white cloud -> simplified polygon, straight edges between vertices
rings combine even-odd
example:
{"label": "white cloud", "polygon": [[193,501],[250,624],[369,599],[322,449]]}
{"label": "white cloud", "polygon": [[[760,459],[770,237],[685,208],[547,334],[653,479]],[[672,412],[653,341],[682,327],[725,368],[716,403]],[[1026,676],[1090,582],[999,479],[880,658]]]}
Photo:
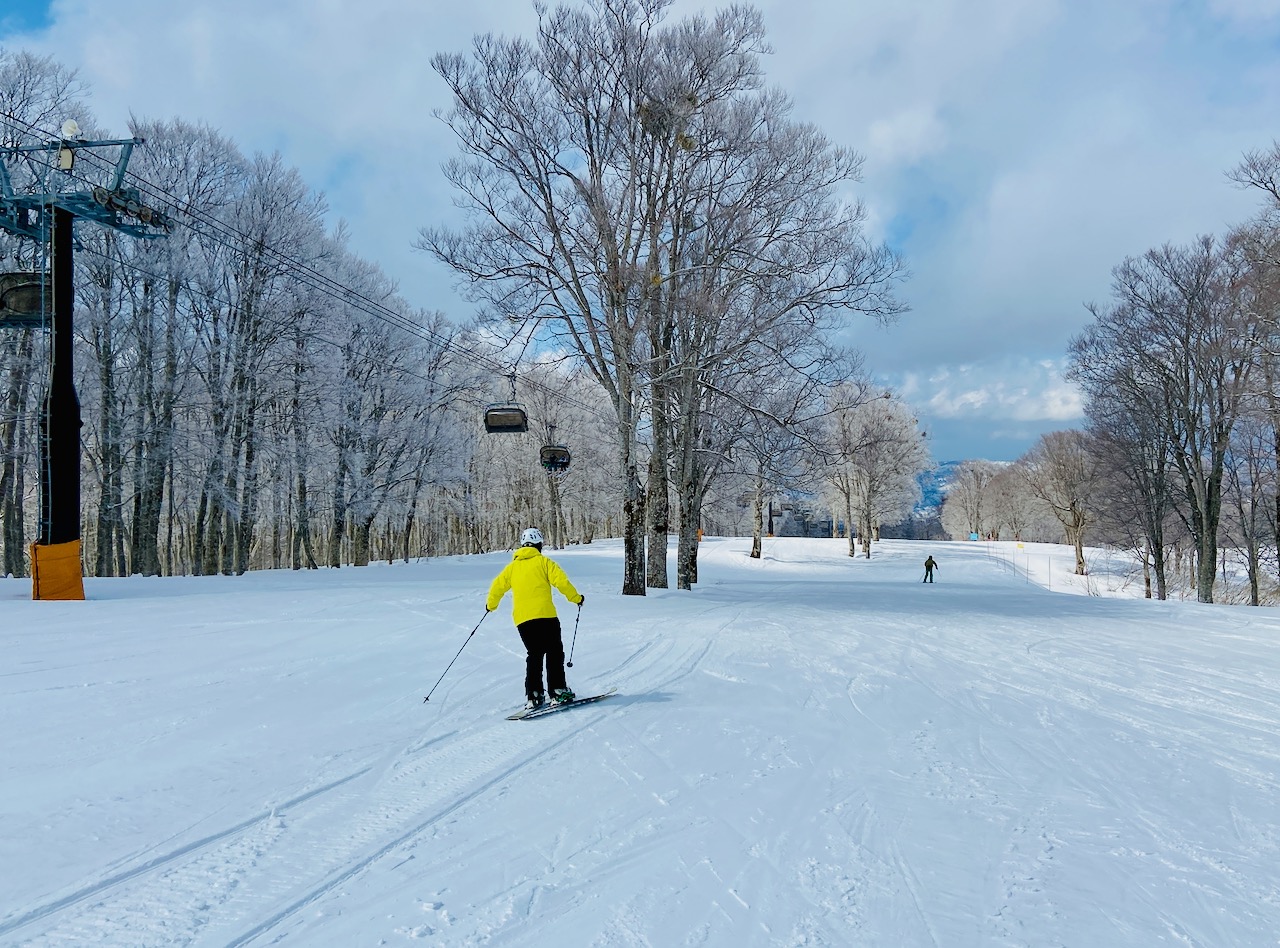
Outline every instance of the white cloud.
{"label": "white cloud", "polygon": [[1062,379],[1062,363],[1045,360],[1035,361],[1016,358],[1009,358],[981,363],[940,366],[926,378],[911,376],[909,398],[934,418],[951,420],[1007,419],[1020,422],[1049,422],[1067,425],[1079,422],[1083,416],[1083,397],[1078,388]]}
{"label": "white cloud", "polygon": [[130,117],[205,121],[249,151],[278,151],[316,189],[325,191],[335,218],[348,222],[354,250],[383,265],[414,304],[446,310],[461,321],[471,309],[450,290],[451,278],[443,268],[411,248],[418,229],[453,213],[452,198],[438,170],[453,148],[448,132],[431,112],[449,105],[448,90],[429,65],[435,52],[467,49],[474,35],[489,31],[528,34],[537,20],[531,3],[517,0],[452,8],[387,0],[196,0],[159,4],[146,0],[57,0],[48,31],[23,39],[23,45],[78,69],[92,90],[91,106],[105,130],[125,134]]}
{"label": "white cloud", "polygon": [[[870,364],[902,370],[1019,356],[1060,355],[1089,318],[1084,304],[1106,298],[1113,266],[1153,246],[1221,232],[1255,213],[1256,197],[1232,187],[1223,176],[1245,150],[1267,144],[1280,111],[1280,62],[1274,55],[1280,29],[1248,37],[1209,30],[1191,8],[1147,0],[1116,4],[1085,0],[1052,8],[1043,4],[994,39],[977,37],[971,74],[956,74],[955,57],[918,38],[897,41],[880,82],[868,61],[857,72],[865,94],[854,113],[865,118],[862,146],[903,113],[936,115],[946,131],[942,147],[901,163],[869,166],[867,183],[876,231],[890,236],[905,254],[914,277],[902,290],[912,309],[892,333],[863,332],[852,341],[866,350]],[[944,17],[960,47],[986,25],[979,7],[970,23]],[[859,42],[866,49],[878,48],[865,34]]]}
{"label": "white cloud", "polygon": [[1243,24],[1280,19],[1280,0],[1209,0],[1209,8],[1212,13],[1225,19],[1236,21]]}
{"label": "white cloud", "polygon": [[865,150],[868,159],[873,165],[884,166],[905,163],[914,163],[926,156],[938,152],[946,143],[946,130],[935,111],[928,107],[916,107],[904,110],[884,118],[873,121],[868,130],[868,142]]}
{"label": "white cloud", "polygon": [[[902,292],[914,310],[888,331],[861,326],[853,339],[881,374],[915,386],[917,403],[937,420],[1069,421],[1079,417],[1079,395],[1039,361],[1059,357],[1088,317],[1083,304],[1107,297],[1112,266],[1148,247],[1220,231],[1252,213],[1256,200],[1226,183],[1223,174],[1246,151],[1274,139],[1280,107],[1280,0],[1210,0],[1182,5],[1159,0],[918,0],[900,4],[759,0],[775,53],[764,60],[767,80],[793,94],[798,118],[814,121],[835,141],[867,155],[866,181],[854,192],[867,203],[870,229],[903,251],[913,276]],[[93,89],[93,107],[109,132],[123,133],[129,116],[204,120],[248,150],[279,150],[349,223],[354,249],[383,265],[413,302],[465,320],[471,309],[452,289],[452,274],[410,247],[420,226],[457,218],[438,168],[455,146],[431,111],[449,105],[447,91],[428,63],[435,51],[466,50],[474,33],[531,34],[536,18],[531,0],[501,0],[453,6],[385,0],[193,0],[162,4],[149,0],[54,0],[51,29],[23,43],[79,69]],[[676,0],[673,16],[715,9],[724,3]]]}

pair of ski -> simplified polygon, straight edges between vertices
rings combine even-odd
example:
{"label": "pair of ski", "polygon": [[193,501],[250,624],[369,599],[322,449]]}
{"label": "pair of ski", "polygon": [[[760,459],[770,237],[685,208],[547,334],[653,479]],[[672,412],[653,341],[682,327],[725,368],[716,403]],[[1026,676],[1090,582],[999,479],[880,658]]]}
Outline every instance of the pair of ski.
{"label": "pair of ski", "polygon": [[527,709],[507,716],[507,720],[527,720],[566,710],[575,707],[600,701],[616,694],[618,688],[614,687],[603,693],[586,697],[576,698],[572,701],[561,703],[552,702],[533,709]]}

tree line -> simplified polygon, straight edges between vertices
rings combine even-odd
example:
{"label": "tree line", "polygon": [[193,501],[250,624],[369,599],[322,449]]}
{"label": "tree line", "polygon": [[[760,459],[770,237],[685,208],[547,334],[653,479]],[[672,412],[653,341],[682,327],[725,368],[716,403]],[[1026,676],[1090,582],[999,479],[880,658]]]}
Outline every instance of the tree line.
{"label": "tree line", "polygon": [[[529,472],[535,444],[486,445],[478,433],[480,412],[492,386],[491,346],[475,330],[410,306],[381,268],[353,253],[342,227],[326,227],[324,202],[279,155],[246,155],[216,130],[179,120],[133,122],[129,132],[147,142],[133,153],[131,180],[178,222],[166,239],[142,242],[93,226],[76,226],[76,382],[83,408],[83,547],[86,573],[98,576],[242,573],[251,568],[337,566],[390,558],[485,550],[508,544],[521,524],[549,518],[549,486]],[[46,330],[9,327],[0,335],[0,531],[3,535],[3,573],[24,576],[36,518],[38,409],[47,371]],[[102,138],[84,102],[87,92],[74,73],[50,59],[0,50],[0,143],[16,191],[47,187],[47,169],[11,150],[71,115],[90,138]],[[558,485],[559,515],[578,537],[608,529],[611,484],[584,448],[582,470]],[[46,266],[43,246],[5,234],[0,241],[6,271],[39,271]],[[582,389],[580,377],[548,368],[521,388]],[[88,190],[96,170],[81,158],[75,172],[54,182],[63,189]],[[561,432],[588,437],[587,420],[561,418]]]}
{"label": "tree line", "polygon": [[789,97],[764,83],[760,58],[767,49],[760,12],[743,5],[667,23],[669,0],[593,0],[581,6],[541,7],[534,38],[478,36],[468,52],[436,55],[432,64],[454,95],[445,117],[461,152],[444,170],[469,218],[462,228],[424,227],[419,245],[460,274],[491,327],[538,333],[581,366],[605,394],[614,424],[624,557],[623,594],[667,586],[667,536],[677,534],[677,586],[687,589],[696,579],[697,533],[712,486],[754,462],[756,479],[785,476],[797,450],[819,448],[812,423],[829,412],[828,401],[856,374],[856,357],[830,341],[851,313],[890,320],[903,308],[892,292],[903,271],[896,255],[866,237],[864,207],[849,195],[860,174],[861,157],[793,116]]}
{"label": "tree line", "polygon": [[[460,152],[443,170],[469,216],[463,227],[423,226],[419,245],[466,278],[478,315],[463,326],[409,304],[380,266],[355,254],[342,227],[327,225],[325,203],[279,155],[246,154],[215,129],[182,120],[135,120],[131,182],[176,222],[167,238],[142,242],[93,226],[76,229],[76,380],[84,410],[83,538],[86,573],[99,576],[240,573],[252,568],[303,568],[505,548],[528,523],[544,524],[556,545],[622,536],[624,594],[667,585],[667,535],[677,534],[677,585],[695,583],[698,529],[759,533],[762,498],[789,484],[814,483],[814,456],[835,467],[870,454],[867,436],[856,446],[831,435],[837,419],[877,403],[854,352],[830,343],[852,314],[889,321],[904,308],[894,294],[902,262],[865,235],[863,206],[851,197],[862,159],[792,116],[788,96],[764,83],[759,57],[767,48],[759,12],[744,6],[667,23],[668,0],[594,0],[583,7],[542,8],[535,38],[477,37],[468,54],[439,54],[432,63],[455,97],[447,118]],[[5,574],[23,575],[34,528],[37,410],[44,380],[43,329],[0,331],[0,516]],[[48,173],[13,151],[73,116],[89,138],[99,138],[80,78],[56,61],[0,48],[0,140],[16,190],[40,188]],[[530,433],[485,435],[479,422],[485,404],[514,397],[528,410]],[[902,505],[869,485],[847,488],[845,505],[867,524]],[[44,248],[0,233],[0,252],[15,270],[41,270]],[[572,447],[570,471],[552,476],[537,466],[537,447],[554,436]],[[63,183],[89,189],[95,169],[79,167]]]}
{"label": "tree line", "polygon": [[1240,187],[1256,190],[1263,199],[1259,214],[1221,236],[1202,236],[1185,245],[1165,244],[1124,260],[1113,269],[1110,300],[1088,306],[1092,320],[1070,344],[1068,377],[1085,391],[1087,424],[1082,430],[1052,432],[1012,466],[973,461],[958,470],[943,510],[943,524],[952,534],[1055,539],[1063,536],[1076,547],[1077,573],[1085,573],[1084,539],[1131,549],[1141,566],[1147,596],[1164,600],[1175,582],[1184,582],[1201,602],[1212,603],[1219,578],[1238,566],[1246,576],[1249,602],[1256,606],[1275,593],[1280,543],[1280,395],[1280,145],[1246,155],[1228,177]]}
{"label": "tree line", "polygon": [[[83,535],[86,573],[99,576],[240,573],[252,568],[307,568],[506,548],[529,522],[542,524],[556,545],[618,535],[624,544],[623,593],[668,585],[668,536],[676,535],[676,585],[696,583],[698,529],[752,534],[758,557],[767,505],[781,491],[797,491],[828,510],[855,554],[869,555],[880,526],[906,518],[918,499],[917,475],[932,463],[911,406],[870,383],[856,351],[832,343],[854,318],[896,319],[903,262],[867,236],[856,190],[862,158],[794,116],[788,95],[766,83],[760,59],[768,47],[759,11],[745,6],[669,21],[670,0],[592,0],[580,6],[541,7],[533,37],[477,36],[467,52],[437,54],[431,64],[454,97],[443,117],[459,148],[443,175],[467,217],[461,226],[425,223],[417,244],[462,278],[477,314],[463,324],[411,305],[376,263],[360,258],[318,194],[278,155],[246,154],[216,129],[182,120],[136,120],[131,182],[176,222],[168,238],[146,242],[90,226],[77,228],[76,379],[84,409]],[[1085,539],[1132,548],[1156,598],[1182,575],[1208,603],[1226,559],[1239,557],[1256,603],[1275,582],[1280,531],[1276,384],[1280,145],[1246,156],[1230,177],[1264,198],[1259,215],[1223,236],[1155,248],[1116,266],[1110,300],[1089,306],[1093,321],[1070,345],[1070,375],[1087,394],[1087,427],[1048,434],[1014,464],[967,461],[951,482],[941,521],[951,535],[1068,540],[1083,573]],[[35,522],[39,406],[47,362],[44,330],[0,330],[0,531],[4,574],[24,575]],[[0,144],[16,190],[38,190],[50,176],[21,145],[48,140],[65,117],[99,138],[80,78],[56,61],[0,48]],[[509,398],[528,409],[528,434],[485,435],[479,421],[485,404]],[[43,269],[43,247],[0,233],[4,269]],[[554,439],[573,448],[570,470],[550,475],[537,465],[538,445]],[[96,183],[92,164],[58,180],[86,190]]]}

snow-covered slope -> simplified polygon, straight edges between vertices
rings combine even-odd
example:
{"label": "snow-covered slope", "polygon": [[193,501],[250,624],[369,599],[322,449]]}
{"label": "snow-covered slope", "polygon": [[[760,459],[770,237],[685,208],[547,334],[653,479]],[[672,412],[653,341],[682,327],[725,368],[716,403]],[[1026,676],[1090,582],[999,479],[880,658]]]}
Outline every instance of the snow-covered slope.
{"label": "snow-covered slope", "polygon": [[[505,606],[480,624],[485,590],[507,554],[335,571],[180,579],[87,580],[87,603],[32,603],[27,580],[1,580],[0,945],[297,945],[714,946],[1275,945],[1280,927],[1280,622],[1273,611],[1140,601],[1113,581],[1069,578],[1070,553],[1059,548],[884,541],[871,561],[847,558],[843,540],[771,539],[761,562],[747,559],[748,541],[706,538],[697,589],[620,597],[621,547],[610,541],[553,553],[586,596],[569,681],[580,693],[618,685],[611,700],[524,723],[502,719],[522,702],[523,653]],[[941,563],[937,585],[919,582],[928,552]],[[576,610],[560,601],[568,646]],[[463,649],[427,705],[421,699]]]}

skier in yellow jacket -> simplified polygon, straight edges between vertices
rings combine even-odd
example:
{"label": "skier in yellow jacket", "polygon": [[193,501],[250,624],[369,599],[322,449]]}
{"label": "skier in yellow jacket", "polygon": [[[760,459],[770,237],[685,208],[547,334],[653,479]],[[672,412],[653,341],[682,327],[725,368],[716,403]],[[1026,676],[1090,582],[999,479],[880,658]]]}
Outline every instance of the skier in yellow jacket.
{"label": "skier in yellow jacket", "polygon": [[569,601],[581,606],[584,596],[577,591],[559,565],[542,554],[543,536],[537,528],[528,528],[521,533],[521,546],[514,551],[513,558],[492,582],[486,602],[487,611],[494,611],[507,591],[511,589],[513,597],[513,620],[527,651],[525,688],[528,708],[540,707],[544,702],[542,667],[545,660],[547,683],[553,701],[560,703],[572,701],[575,696],[566,683],[561,625],[552,599],[553,585]]}

